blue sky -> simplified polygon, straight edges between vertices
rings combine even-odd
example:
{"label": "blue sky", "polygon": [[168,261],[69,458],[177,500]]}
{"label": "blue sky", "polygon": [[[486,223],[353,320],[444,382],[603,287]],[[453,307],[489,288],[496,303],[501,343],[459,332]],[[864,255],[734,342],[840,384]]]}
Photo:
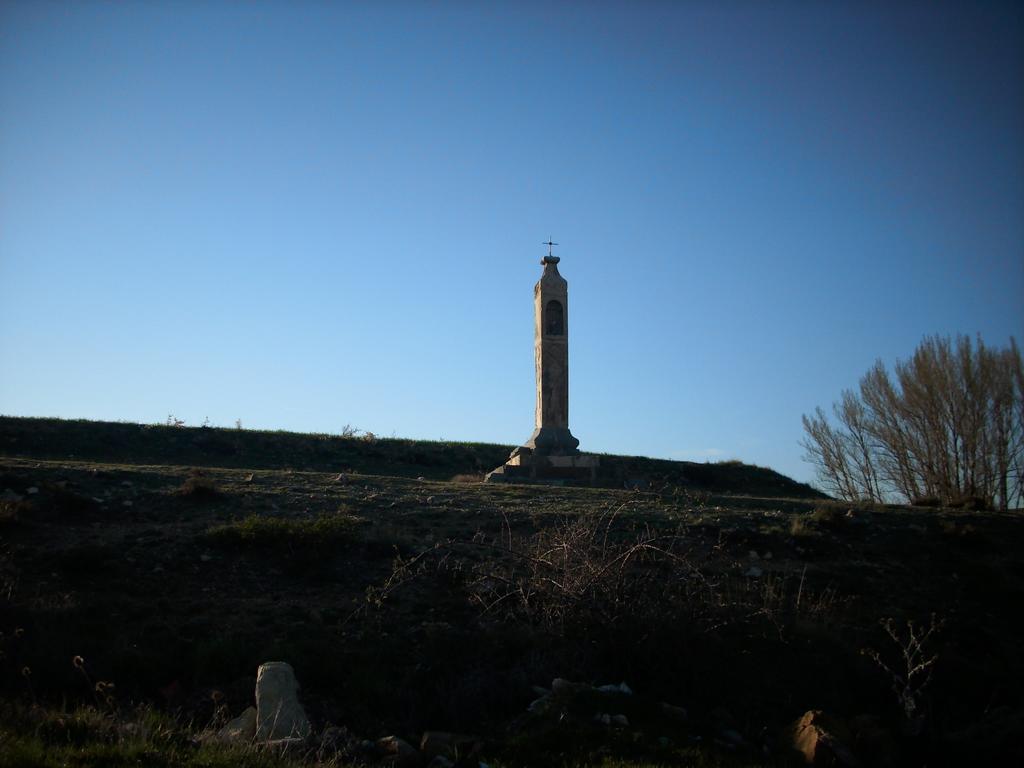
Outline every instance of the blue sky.
{"label": "blue sky", "polygon": [[191,423],[336,432],[346,423],[382,435],[521,443],[533,427],[532,287],[550,234],[570,289],[571,428],[585,450],[702,460],[740,457],[809,481],[813,470],[800,459],[801,415],[837,399],[875,362],[907,357],[925,334],[979,333],[992,346],[1024,337],[1024,16],[1018,6],[984,3],[170,3],[6,2],[0,10],[0,413],[156,422],[173,413]]}

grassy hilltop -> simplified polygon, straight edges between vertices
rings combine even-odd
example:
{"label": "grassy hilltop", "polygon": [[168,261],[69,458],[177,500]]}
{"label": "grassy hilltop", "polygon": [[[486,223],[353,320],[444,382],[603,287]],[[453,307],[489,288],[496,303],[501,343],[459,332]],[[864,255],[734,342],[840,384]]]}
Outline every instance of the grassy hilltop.
{"label": "grassy hilltop", "polygon": [[[862,765],[1016,764],[1022,756],[1024,669],[1018,646],[1024,625],[1024,532],[1020,515],[839,504],[770,470],[737,464],[695,464],[606,456],[613,480],[644,478],[649,490],[493,486],[471,481],[505,459],[504,446],[0,417],[0,765],[356,765],[381,759],[364,742],[394,733],[415,745],[427,729],[475,734],[484,743],[479,757],[492,766],[801,765],[786,727],[810,709],[832,717],[832,733]],[[251,704],[256,666],[272,659],[292,663],[315,731],[309,746],[283,755],[255,747],[215,745],[204,736]],[[895,688],[906,652],[918,652],[932,674]],[[546,697],[554,677],[581,684]],[[625,681],[632,695],[588,687]]]}
{"label": "grassy hilltop", "polygon": [[[493,444],[293,433],[289,432],[46,419],[0,416],[0,456],[70,459],[122,463],[337,472],[341,471],[400,477],[423,477],[433,480],[450,480],[457,475],[480,476],[505,462],[513,446]],[[621,487],[626,480],[639,479],[651,484],[675,484],[703,490],[749,495],[824,498],[819,491],[766,468],[748,465],[736,461],[713,463],[680,462],[639,457],[601,456],[607,484]]]}

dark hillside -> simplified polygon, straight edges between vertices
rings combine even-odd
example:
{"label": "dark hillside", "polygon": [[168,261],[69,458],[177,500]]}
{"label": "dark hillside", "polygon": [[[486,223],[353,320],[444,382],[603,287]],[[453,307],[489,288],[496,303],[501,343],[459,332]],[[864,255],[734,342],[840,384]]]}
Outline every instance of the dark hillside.
{"label": "dark hillside", "polygon": [[[222,428],[192,427],[0,416],[0,456],[59,460],[66,459],[140,465],[171,465],[274,470],[285,469],[328,472],[355,472],[363,474],[447,480],[457,475],[481,475],[503,463],[512,447],[496,444],[409,440]],[[730,462],[700,464],[638,457],[602,456],[606,484],[613,486],[681,486],[713,492],[763,497],[826,498],[819,492],[767,468]]]}

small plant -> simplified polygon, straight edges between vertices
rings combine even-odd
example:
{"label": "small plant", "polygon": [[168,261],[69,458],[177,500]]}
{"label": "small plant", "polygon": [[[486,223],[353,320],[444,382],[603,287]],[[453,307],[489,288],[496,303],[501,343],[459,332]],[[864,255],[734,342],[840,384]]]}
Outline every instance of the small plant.
{"label": "small plant", "polygon": [[165,421],[166,426],[174,427],[179,428],[185,426],[185,420],[178,419],[172,414],[168,414],[166,422]]}
{"label": "small plant", "polygon": [[350,439],[356,437],[360,431],[359,429],[349,424],[345,424],[342,428],[340,434],[342,438]]}
{"label": "small plant", "polygon": [[235,420],[235,427],[238,431],[243,429],[243,424],[241,418],[239,418]]}
{"label": "small plant", "polygon": [[934,666],[940,656],[929,648],[934,636],[945,623],[932,613],[928,627],[918,626],[911,620],[907,620],[905,634],[890,617],[880,622],[887,635],[899,651],[899,661],[892,664],[887,663],[880,652],[873,649],[863,649],[861,653],[873,660],[890,678],[892,689],[907,719],[908,732],[912,735],[920,734],[925,717],[921,712],[922,694],[930,681]]}

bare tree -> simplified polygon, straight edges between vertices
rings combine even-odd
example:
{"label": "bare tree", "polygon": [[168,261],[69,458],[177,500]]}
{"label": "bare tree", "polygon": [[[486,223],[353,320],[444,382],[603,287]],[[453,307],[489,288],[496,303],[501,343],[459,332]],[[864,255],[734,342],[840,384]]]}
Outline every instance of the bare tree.
{"label": "bare tree", "polygon": [[994,349],[963,335],[954,340],[937,336],[925,338],[908,361],[897,361],[892,377],[879,360],[861,379],[858,392],[847,390],[833,407],[836,426],[831,425],[819,407],[811,417],[803,416],[805,459],[815,465],[825,489],[844,499],[878,501],[893,498],[914,501],[928,498],[944,504],[998,505],[1003,510],[1020,503],[1024,494],[1024,369],[1019,348],[1013,338],[1008,349]]}

